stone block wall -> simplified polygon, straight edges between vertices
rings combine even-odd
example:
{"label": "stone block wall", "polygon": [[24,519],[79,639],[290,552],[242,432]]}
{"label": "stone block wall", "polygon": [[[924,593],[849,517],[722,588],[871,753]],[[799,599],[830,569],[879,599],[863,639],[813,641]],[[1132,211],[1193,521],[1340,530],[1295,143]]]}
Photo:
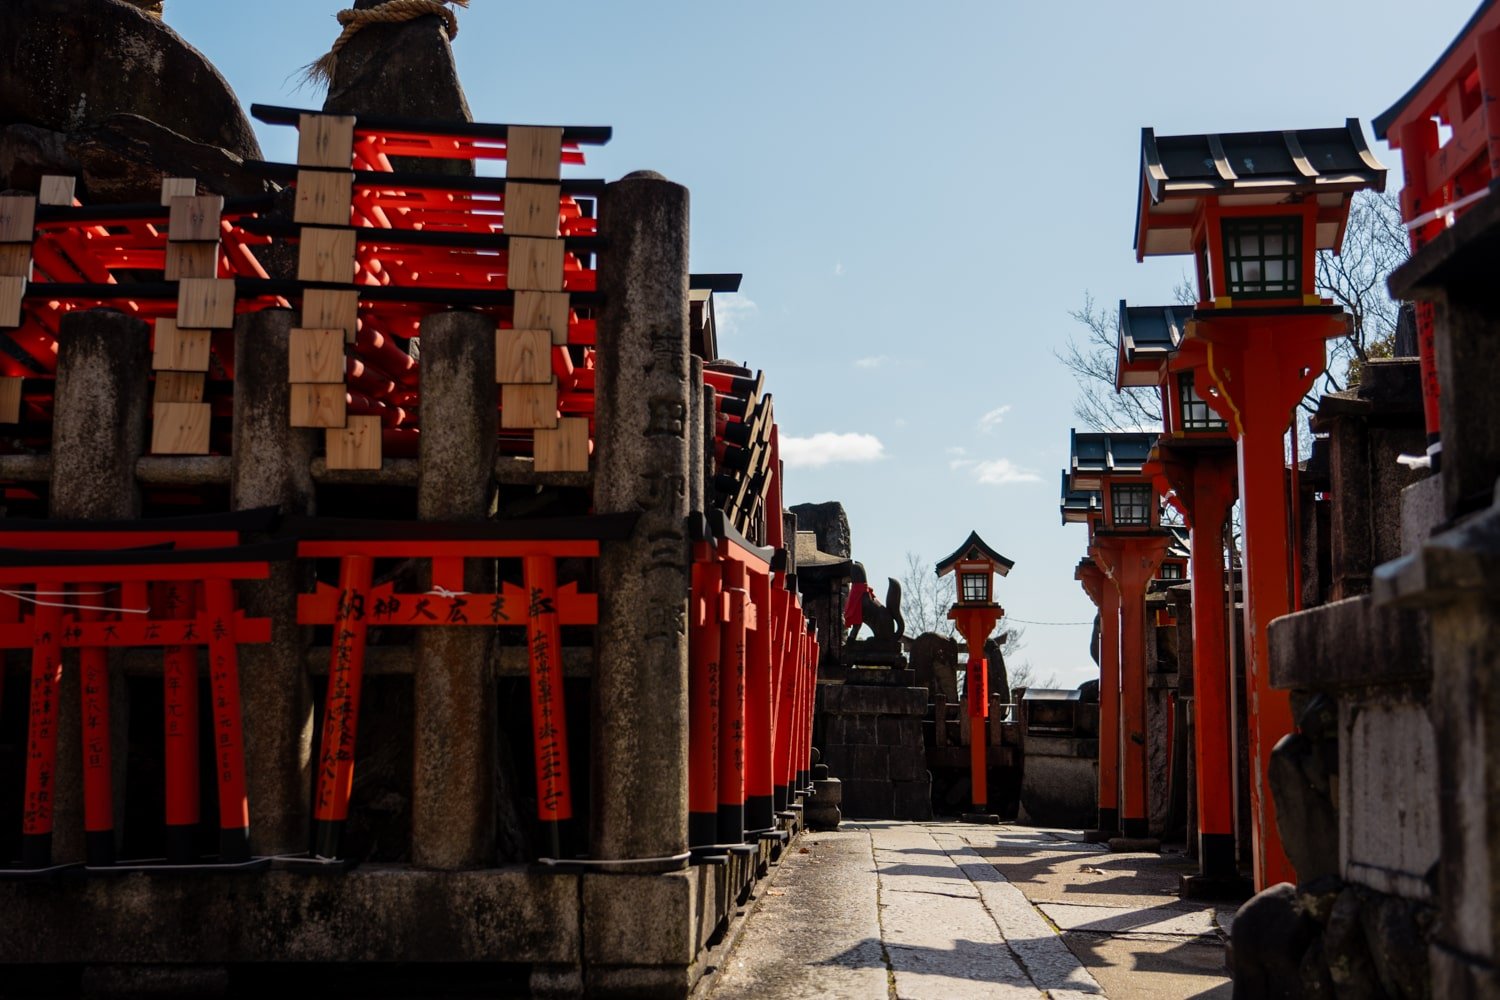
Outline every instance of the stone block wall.
{"label": "stone block wall", "polygon": [[932,819],[931,777],[927,769],[923,733],[928,697],[926,688],[839,684],[819,686],[819,698],[823,729],[823,759],[833,775],[843,780],[843,814],[852,818],[920,820]]}

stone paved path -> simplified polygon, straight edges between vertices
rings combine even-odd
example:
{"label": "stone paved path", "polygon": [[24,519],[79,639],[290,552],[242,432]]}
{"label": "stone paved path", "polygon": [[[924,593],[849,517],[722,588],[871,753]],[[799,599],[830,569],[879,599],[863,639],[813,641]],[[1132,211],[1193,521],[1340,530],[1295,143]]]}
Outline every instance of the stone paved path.
{"label": "stone paved path", "polygon": [[1180,865],[1154,855],[1111,854],[1068,833],[1023,827],[847,821],[837,833],[807,834],[765,887],[723,969],[705,991],[712,999],[829,997],[863,1000],[964,1000],[974,998],[1077,1000],[1228,999],[1232,991],[1223,969],[1223,941],[1232,909],[1179,902],[1174,891]]}

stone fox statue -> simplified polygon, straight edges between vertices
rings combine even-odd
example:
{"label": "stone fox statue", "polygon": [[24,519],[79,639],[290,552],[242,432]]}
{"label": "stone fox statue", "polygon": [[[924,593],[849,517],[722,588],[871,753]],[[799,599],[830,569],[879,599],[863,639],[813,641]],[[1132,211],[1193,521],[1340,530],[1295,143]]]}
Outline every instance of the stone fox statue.
{"label": "stone fox statue", "polygon": [[901,597],[900,584],[893,578],[888,578],[887,602],[883,605],[875,598],[873,589],[868,583],[865,569],[861,563],[853,562],[852,580],[844,617],[845,625],[849,628],[848,641],[855,640],[862,624],[869,626],[874,640],[896,641],[904,634],[904,621],[900,611]]}

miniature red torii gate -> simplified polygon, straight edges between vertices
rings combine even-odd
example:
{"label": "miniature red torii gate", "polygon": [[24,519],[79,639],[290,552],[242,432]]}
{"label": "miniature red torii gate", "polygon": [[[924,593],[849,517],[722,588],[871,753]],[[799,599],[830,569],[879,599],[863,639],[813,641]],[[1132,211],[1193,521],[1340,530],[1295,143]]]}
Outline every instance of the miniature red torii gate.
{"label": "miniature red torii gate", "polygon": [[[83,717],[85,830],[91,865],[113,865],[113,801],[108,716],[108,676],[103,653],[107,648],[164,646],[169,658],[185,647],[207,646],[213,695],[216,766],[220,805],[220,860],[226,864],[249,863],[249,811],[245,793],[244,752],[239,695],[237,645],[270,640],[270,620],[248,618],[235,608],[234,581],[266,578],[271,563],[288,558],[292,550],[284,542],[226,548],[102,550],[81,545],[85,538],[97,545],[141,540],[141,532],[86,532],[72,548],[45,550],[12,549],[0,553],[0,586],[10,588],[10,601],[32,603],[36,611],[0,626],[0,648],[33,650],[21,872],[52,869],[53,798],[63,648],[79,648]],[[152,583],[164,587],[188,585],[202,592],[202,600],[178,604],[184,614],[166,615],[153,608],[147,594]],[[101,596],[88,588],[114,586],[121,595],[118,606],[75,604],[67,598]],[[168,773],[168,811],[196,808],[196,781],[191,787],[191,803],[177,800],[187,790]],[[197,755],[197,746],[173,745],[173,713],[167,712],[168,757],[184,772],[183,754]],[[179,703],[196,724],[196,704]],[[6,541],[23,541],[22,532],[9,532]],[[54,532],[41,530],[31,540],[41,541]]]}
{"label": "miniature red torii gate", "polygon": [[[551,829],[556,854],[557,824],[573,818],[571,774],[563,700],[560,626],[597,624],[597,595],[581,592],[577,583],[557,584],[556,559],[598,557],[602,540],[626,537],[635,519],[629,515],[600,515],[572,519],[493,522],[484,525],[314,519],[289,519],[284,531],[297,538],[297,556],[308,559],[332,558],[340,560],[339,584],[319,583],[313,593],[298,596],[297,622],[304,625],[332,625],[334,630],[317,776],[311,859],[337,861],[353,783],[356,741],[367,629],[371,626],[430,627],[525,627],[529,649],[538,818]],[[492,593],[474,593],[465,589],[465,560],[520,560],[522,583],[504,582]],[[395,582],[373,583],[375,559],[429,560],[430,590],[402,593]]]}

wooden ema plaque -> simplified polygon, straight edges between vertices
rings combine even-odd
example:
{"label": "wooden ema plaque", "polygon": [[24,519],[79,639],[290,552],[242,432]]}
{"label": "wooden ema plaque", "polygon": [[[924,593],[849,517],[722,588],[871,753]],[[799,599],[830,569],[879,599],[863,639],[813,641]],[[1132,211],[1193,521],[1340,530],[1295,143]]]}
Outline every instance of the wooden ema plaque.
{"label": "wooden ema plaque", "polygon": [[22,324],[22,306],[26,285],[31,273],[31,256],[37,199],[28,195],[0,195],[0,328],[15,328]]}

